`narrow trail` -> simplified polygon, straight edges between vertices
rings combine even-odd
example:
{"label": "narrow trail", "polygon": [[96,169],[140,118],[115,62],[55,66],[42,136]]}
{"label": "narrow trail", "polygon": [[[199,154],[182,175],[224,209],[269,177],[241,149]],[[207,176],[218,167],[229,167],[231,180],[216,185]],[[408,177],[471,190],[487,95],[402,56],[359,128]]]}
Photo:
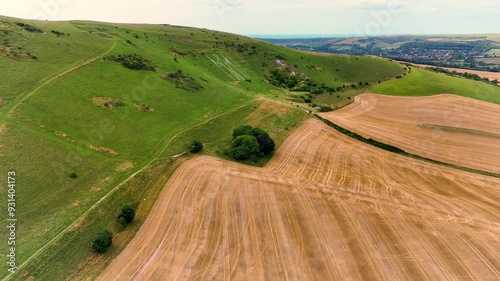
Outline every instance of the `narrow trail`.
{"label": "narrow trail", "polygon": [[106,52],[99,55],[86,60],[86,61],[78,65],[64,71],[54,76],[43,83],[30,92],[21,97],[17,102],[10,106],[10,108],[3,113],[0,117],[0,126],[4,124],[7,120],[12,112],[20,105],[36,93],[41,89],[59,78],[76,70],[92,63],[102,58],[111,52],[115,48],[116,44],[116,40],[113,39],[113,44]]}
{"label": "narrow trail", "polygon": [[[500,179],[460,171],[428,163],[380,150],[375,151],[368,145],[352,139],[330,128],[317,119],[310,119],[283,143],[267,167],[261,168],[247,166],[207,156],[200,156],[186,162],[176,170],[163,190],[138,233],[124,250],[96,280],[248,280],[412,280],[463,280],[493,280],[499,277],[497,247],[500,243],[500,229],[492,228],[485,221],[500,221],[500,216],[491,210],[500,210],[499,198],[498,189]],[[331,180],[324,182],[322,176],[332,176]]]}
{"label": "narrow trail", "polygon": [[[160,158],[165,151],[174,140],[179,136],[190,130],[203,125],[211,121],[238,110],[243,107],[247,106],[247,103],[231,110],[212,117],[195,126],[186,128],[172,136],[170,139],[162,148],[152,160],[113,188],[100,199],[65,228],[34,253],[26,260],[18,266],[18,270],[23,268],[32,260],[42,253],[47,248],[69,231],[75,225],[101,203],[123,186],[126,183],[152,165],[158,160],[164,158]],[[50,80],[52,81],[62,76],[83,66],[92,63],[88,61],[87,62],[77,67],[75,67],[60,74]],[[183,152],[178,154],[170,156],[170,158],[178,158],[187,152]],[[15,273],[10,273],[0,281],[6,281]],[[99,57],[103,57],[113,49],[111,49]],[[30,93],[30,95],[34,94],[41,86]],[[99,58],[97,58],[92,61],[95,61]],[[49,80],[45,83],[48,84]],[[26,100],[28,97],[25,97]]]}

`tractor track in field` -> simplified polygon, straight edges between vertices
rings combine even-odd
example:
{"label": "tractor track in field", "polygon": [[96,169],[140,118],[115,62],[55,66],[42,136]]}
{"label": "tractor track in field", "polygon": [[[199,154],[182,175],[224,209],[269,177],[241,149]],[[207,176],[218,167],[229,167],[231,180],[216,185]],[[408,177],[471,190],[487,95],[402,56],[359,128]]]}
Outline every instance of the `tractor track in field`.
{"label": "tractor track in field", "polygon": [[[123,181],[118,184],[96,202],[65,228],[58,233],[40,248],[37,250],[18,266],[17,270],[24,269],[31,261],[42,253],[46,249],[58,240],[87,215],[110,196],[123,186],[133,178],[158,161],[165,151],[167,149],[174,139],[189,130],[197,127],[235,111],[247,105],[247,103],[238,107],[220,114],[212,117],[192,127],[188,127],[184,128],[173,136],[165,144],[154,158],[144,166],[133,173]],[[29,94],[23,98],[23,101],[27,99],[37,91],[50,82],[79,68],[85,65],[87,65],[99,59],[98,57],[92,60],[88,60],[84,63],[63,72],[50,79]],[[0,281],[6,281],[13,277],[13,273],[9,273]],[[174,159],[186,153],[182,151],[182,153],[168,157]],[[101,58],[110,52],[116,46],[114,42],[113,48],[109,49],[106,53],[100,56]],[[15,105],[17,107],[21,102]],[[165,142],[164,138],[161,142]],[[14,107],[11,111],[15,109]]]}
{"label": "tractor track in field", "polygon": [[497,122],[500,118],[500,105],[454,95],[444,94],[425,97],[403,97],[371,94],[367,93],[356,96],[353,103],[339,110],[320,114],[324,118],[348,130],[361,133],[366,138],[372,138],[386,144],[396,146],[411,154],[463,167],[499,175],[500,171],[497,159],[500,159],[500,127]]}
{"label": "tractor track in field", "polygon": [[266,167],[260,169],[202,155],[185,163],[171,177],[137,235],[97,280],[194,280],[376,280],[477,280],[498,279],[500,234],[500,217],[500,179],[453,169],[377,149],[339,133],[316,119],[310,119],[286,140]]}

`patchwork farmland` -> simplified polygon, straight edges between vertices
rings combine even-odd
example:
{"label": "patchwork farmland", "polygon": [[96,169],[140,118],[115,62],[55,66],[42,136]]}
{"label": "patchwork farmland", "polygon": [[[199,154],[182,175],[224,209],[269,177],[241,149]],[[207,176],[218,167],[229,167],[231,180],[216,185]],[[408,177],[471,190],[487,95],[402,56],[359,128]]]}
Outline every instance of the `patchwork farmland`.
{"label": "patchwork farmland", "polygon": [[[218,31],[165,24],[122,24],[81,21],[39,21],[0,17],[0,97],[0,182],[7,183],[9,170],[17,173],[16,213],[16,251],[4,242],[0,248],[4,262],[11,258],[4,254],[15,251],[15,266],[0,272],[0,280],[319,280],[499,280],[499,203],[498,152],[500,88],[490,83],[436,73],[381,58],[311,53],[281,47],[243,36]],[[254,145],[248,160],[235,160],[233,131],[246,125],[261,128],[260,137],[273,138],[276,150],[266,155],[255,135],[243,137]],[[374,139],[413,153],[414,158],[385,151],[340,133],[316,119],[312,113],[335,110],[323,116],[364,137]],[[438,166],[415,156],[446,162]],[[368,91],[395,96],[359,95]],[[203,150],[193,152],[192,143]]]}
{"label": "patchwork farmland", "polygon": [[97,280],[233,280],[424,280],[463,279],[492,280],[500,278],[498,253],[500,242],[499,197],[500,179],[488,177],[425,163],[369,146],[341,134],[317,120],[309,120],[285,141],[271,162],[264,168],[249,167],[205,156],[188,161],[177,170],[163,190],[144,225],[120,256],[111,264]]}

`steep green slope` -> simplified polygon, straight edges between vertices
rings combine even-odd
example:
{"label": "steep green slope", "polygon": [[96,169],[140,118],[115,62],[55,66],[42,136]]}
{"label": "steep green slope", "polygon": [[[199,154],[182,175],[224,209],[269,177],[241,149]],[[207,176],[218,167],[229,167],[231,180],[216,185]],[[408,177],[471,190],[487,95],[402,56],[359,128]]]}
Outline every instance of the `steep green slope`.
{"label": "steep green slope", "polygon": [[[400,65],[374,58],[313,55],[279,47],[244,37],[208,30],[162,25],[134,25],[87,22],[37,22],[0,17],[0,74],[3,78],[0,87],[0,182],[6,182],[7,170],[16,169],[18,184],[16,216],[20,226],[17,231],[17,265],[23,267],[11,277],[6,270],[0,271],[0,276],[20,280],[32,277],[38,280],[64,280],[71,276],[78,280],[94,276],[123,248],[137,230],[169,175],[184,157],[174,161],[172,156],[183,153],[189,140],[198,139],[206,145],[205,153],[224,157],[232,129],[243,123],[252,123],[269,130],[279,144],[306,116],[305,111],[280,101],[288,100],[285,93],[269,83],[266,78],[273,69],[280,68],[302,75],[318,84],[334,87],[363,81],[371,83],[392,78],[404,72]],[[117,234],[112,251],[103,256],[92,255],[90,244],[93,236],[106,227]],[[123,232],[116,223],[116,216],[124,205],[138,207],[138,220]],[[154,67],[154,71],[129,69],[116,61],[135,54]],[[31,25],[42,32],[27,31],[25,24]],[[5,243],[1,248],[3,253],[7,251]],[[69,177],[76,172],[77,178]]]}
{"label": "steep green slope", "polygon": [[375,93],[404,96],[424,96],[445,93],[454,94],[500,104],[500,87],[495,86],[484,82],[448,76],[444,74],[440,74],[417,68],[412,68],[412,72],[403,78],[385,82],[370,89]]}

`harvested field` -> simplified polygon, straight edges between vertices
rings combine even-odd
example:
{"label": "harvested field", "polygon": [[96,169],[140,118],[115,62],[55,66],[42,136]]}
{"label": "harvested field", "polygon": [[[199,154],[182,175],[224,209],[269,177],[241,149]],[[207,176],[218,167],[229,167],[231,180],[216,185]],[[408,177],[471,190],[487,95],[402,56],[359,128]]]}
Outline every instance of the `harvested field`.
{"label": "harvested field", "polygon": [[[482,78],[487,78],[491,80],[499,80],[500,82],[500,72],[495,72],[483,71],[467,69],[456,68],[444,67],[439,67],[446,70],[451,71],[455,71],[459,73],[468,73],[475,74]],[[425,68],[434,67],[437,67],[435,66],[420,64],[412,64],[418,66]]]}
{"label": "harvested field", "polygon": [[322,114],[322,116],[345,128],[362,135],[400,148],[408,152],[436,160],[465,167],[496,173],[500,173],[499,159],[500,155],[500,105],[458,96],[445,94],[426,97],[404,97],[368,94],[363,94],[356,97],[354,103],[337,111]]}
{"label": "harvested field", "polygon": [[310,119],[284,142],[266,168],[250,167],[206,156],[198,157],[185,163],[175,172],[160,195],[150,214],[133,240],[97,280],[446,280],[499,280],[500,273],[500,179],[464,172],[411,159],[378,149],[345,136],[317,120]]}

